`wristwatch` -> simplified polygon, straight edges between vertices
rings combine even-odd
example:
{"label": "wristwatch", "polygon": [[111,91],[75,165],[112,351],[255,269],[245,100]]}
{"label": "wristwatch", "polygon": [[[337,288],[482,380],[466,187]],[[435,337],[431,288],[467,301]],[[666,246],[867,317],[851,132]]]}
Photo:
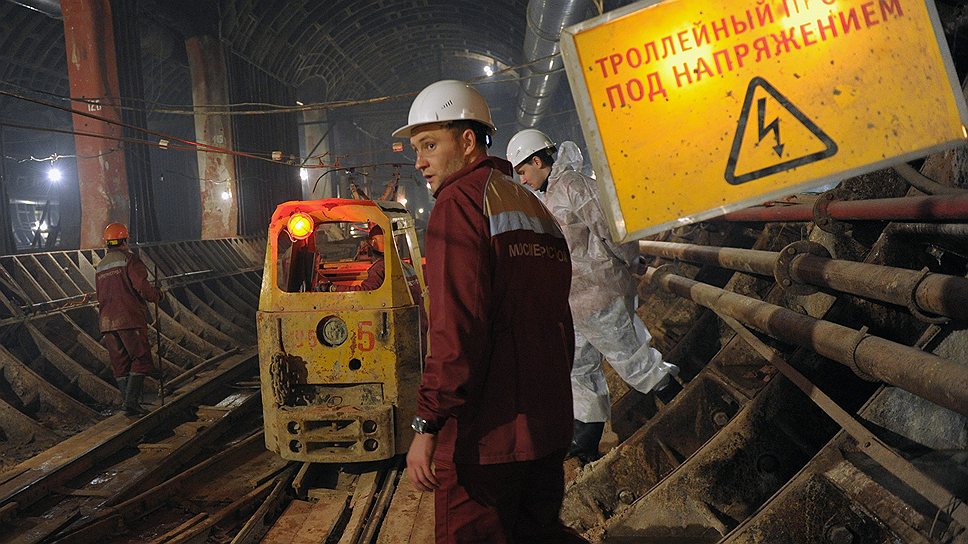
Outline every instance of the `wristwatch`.
{"label": "wristwatch", "polygon": [[437,434],[438,430],[436,427],[426,420],[416,415],[412,420],[411,427],[416,433],[421,434],[429,434],[433,435]]}

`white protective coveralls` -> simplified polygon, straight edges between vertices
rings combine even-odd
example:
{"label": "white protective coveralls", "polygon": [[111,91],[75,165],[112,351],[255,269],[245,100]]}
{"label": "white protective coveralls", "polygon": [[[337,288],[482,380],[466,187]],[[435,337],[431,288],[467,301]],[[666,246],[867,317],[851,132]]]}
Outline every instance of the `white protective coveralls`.
{"label": "white protective coveralls", "polygon": [[668,375],[678,375],[679,367],[663,361],[662,353],[651,347],[652,337],[635,311],[637,304],[636,281],[631,272],[637,267],[639,253],[636,241],[618,245],[612,241],[606,220],[600,204],[596,182],[577,171],[584,160],[575,142],[565,141],[559,147],[558,157],[549,175],[544,202],[560,224],[571,253],[573,272],[569,301],[573,316],[576,335],[576,352],[571,378],[574,403],[575,419],[584,423],[605,422],[610,414],[610,398],[602,365],[603,355],[622,379],[639,392],[648,393]]}

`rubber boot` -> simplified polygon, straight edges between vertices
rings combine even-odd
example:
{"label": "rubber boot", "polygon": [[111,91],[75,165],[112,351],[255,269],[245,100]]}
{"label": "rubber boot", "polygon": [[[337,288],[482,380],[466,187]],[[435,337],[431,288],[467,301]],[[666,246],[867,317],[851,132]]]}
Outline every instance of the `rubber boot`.
{"label": "rubber boot", "polygon": [[574,434],[572,442],[565,457],[577,457],[584,465],[599,458],[598,446],[603,434],[605,423],[599,422],[587,423],[576,420],[574,422]]}
{"label": "rubber boot", "polygon": [[125,408],[124,407],[124,400],[126,396],[128,381],[128,376],[123,376],[121,377],[115,377],[122,398],[121,409]]}
{"label": "rubber boot", "polygon": [[141,374],[130,374],[127,381],[127,386],[124,403],[124,410],[126,415],[133,416],[142,416],[149,413],[140,406],[140,399],[144,383],[145,375]]}

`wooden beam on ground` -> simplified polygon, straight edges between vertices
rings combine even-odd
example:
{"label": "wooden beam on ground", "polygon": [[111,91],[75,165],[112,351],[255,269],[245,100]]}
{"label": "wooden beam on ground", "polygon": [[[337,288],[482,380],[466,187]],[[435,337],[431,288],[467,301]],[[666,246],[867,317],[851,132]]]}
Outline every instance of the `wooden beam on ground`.
{"label": "wooden beam on ground", "polygon": [[400,480],[393,497],[378,538],[377,544],[395,544],[403,542],[410,544],[433,544],[435,535],[434,530],[435,519],[434,514],[434,493],[426,493],[418,491],[404,475]]}

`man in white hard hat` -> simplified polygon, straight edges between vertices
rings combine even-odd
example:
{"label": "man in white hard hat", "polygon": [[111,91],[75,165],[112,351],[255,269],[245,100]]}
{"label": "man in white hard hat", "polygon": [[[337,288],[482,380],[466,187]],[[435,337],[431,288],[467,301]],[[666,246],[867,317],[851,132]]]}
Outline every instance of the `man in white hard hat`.
{"label": "man in white hard hat", "polygon": [[567,245],[553,217],[530,192],[512,181],[508,162],[487,155],[487,143],[494,128],[485,99],[475,90],[459,80],[444,80],[428,86],[414,99],[407,124],[393,135],[409,139],[416,156],[415,166],[427,180],[436,199],[426,230],[427,278],[431,308],[429,338],[431,353],[427,356],[412,427],[416,433],[407,456],[407,476],[420,491],[435,491],[436,542],[585,542],[560,522],[559,516],[564,490],[562,463],[572,435],[572,403],[569,377],[574,353],[572,324],[567,300],[571,271]]}
{"label": "man in white hard hat", "polygon": [[640,262],[637,242],[617,244],[612,241],[594,180],[579,172],[582,162],[581,154],[574,142],[564,142],[556,162],[554,155],[558,147],[546,134],[534,129],[526,129],[517,133],[509,142],[507,156],[523,183],[535,191],[544,193],[543,201],[558,221],[571,251],[573,272],[570,300],[576,331],[576,355],[571,377],[574,401],[575,431],[569,454],[587,462],[598,457],[598,448],[605,422],[610,414],[610,397],[602,366],[603,355],[621,378],[635,389],[643,393],[653,392],[666,404],[682,389],[676,379],[678,367],[664,361],[662,354],[651,346],[652,337],[636,313],[636,281],[633,275]]}

